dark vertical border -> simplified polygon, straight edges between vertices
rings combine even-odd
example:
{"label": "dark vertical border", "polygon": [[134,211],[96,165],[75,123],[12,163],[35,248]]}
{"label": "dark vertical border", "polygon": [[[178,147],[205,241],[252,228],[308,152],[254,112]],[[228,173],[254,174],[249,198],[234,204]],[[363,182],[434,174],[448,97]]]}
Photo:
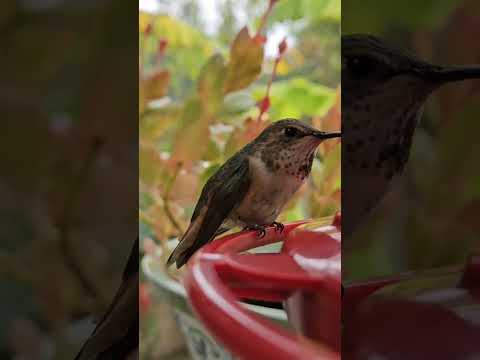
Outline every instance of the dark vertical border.
{"label": "dark vertical border", "polygon": [[0,131],[0,236],[2,240],[0,251],[0,358],[31,355],[72,359],[87,340],[83,354],[88,353],[87,359],[110,355],[120,360],[138,348],[138,10],[137,1],[103,1],[23,2],[8,0],[0,5],[0,112],[2,116]]}
{"label": "dark vertical border", "polygon": [[[404,106],[415,94],[414,83],[419,84],[419,74],[426,71],[425,65],[411,77],[395,73],[395,69],[409,67],[401,58],[408,51],[408,59],[422,60],[437,65],[477,65],[476,77],[480,79],[480,48],[473,39],[477,35],[480,24],[480,3],[467,0],[438,2],[426,1],[422,3],[342,0],[342,7],[342,160],[342,225],[353,224],[353,219],[361,219],[342,238],[342,277],[345,288],[343,307],[344,331],[342,341],[344,348],[342,358],[357,359],[375,355],[384,358],[455,358],[480,356],[480,347],[475,339],[480,332],[476,318],[480,303],[478,292],[480,284],[478,257],[480,230],[478,219],[478,187],[480,176],[477,160],[480,153],[477,137],[479,126],[480,103],[479,80],[470,80],[444,85],[430,94],[418,95],[418,101],[425,102],[421,119],[415,126],[411,147],[405,146],[409,142],[397,142],[409,156],[401,175],[394,176],[386,193],[370,205],[362,196],[369,186],[364,183],[350,181],[344,177],[359,178],[390,156],[380,148],[368,154],[358,147],[374,141],[383,141],[395,128],[405,136],[411,127],[398,126],[412,107]],[[383,39],[389,50],[375,42],[357,46],[356,60],[348,59],[346,54],[354,53],[345,40],[348,34],[372,34]],[[368,216],[352,210],[360,202],[372,209]],[[392,108],[390,117],[385,111],[381,119],[374,118],[383,109]],[[347,62],[357,65],[355,81],[353,68],[348,69]],[[377,182],[372,188],[377,189],[383,185]],[[402,84],[397,80],[403,76],[406,81]],[[353,130],[359,134],[354,141]]]}

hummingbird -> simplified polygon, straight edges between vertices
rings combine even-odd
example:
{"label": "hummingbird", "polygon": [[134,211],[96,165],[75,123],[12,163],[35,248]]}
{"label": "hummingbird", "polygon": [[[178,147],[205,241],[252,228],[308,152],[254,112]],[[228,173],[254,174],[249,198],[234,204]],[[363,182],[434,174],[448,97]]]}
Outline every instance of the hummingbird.
{"label": "hummingbird", "polygon": [[284,225],[275,221],[286,203],[305,181],[310,173],[315,152],[319,144],[328,139],[340,137],[340,132],[322,132],[296,119],[283,119],[272,124],[263,130],[261,134],[226,161],[209,179],[204,186],[191,218],[190,225],[167,261],[168,267],[175,262],[178,269],[185,264],[195,251],[218,235],[236,226],[249,230],[254,230],[260,238],[266,235],[266,227],[274,226],[276,231],[282,231]]}
{"label": "hummingbird", "polygon": [[480,66],[442,66],[430,64],[403,50],[391,46],[378,37],[362,34],[353,34],[342,37],[342,193],[342,235],[348,237],[371,212],[387,191],[392,181],[401,174],[408,160],[415,130],[422,115],[425,102],[431,93],[443,85],[462,80],[480,78]]}

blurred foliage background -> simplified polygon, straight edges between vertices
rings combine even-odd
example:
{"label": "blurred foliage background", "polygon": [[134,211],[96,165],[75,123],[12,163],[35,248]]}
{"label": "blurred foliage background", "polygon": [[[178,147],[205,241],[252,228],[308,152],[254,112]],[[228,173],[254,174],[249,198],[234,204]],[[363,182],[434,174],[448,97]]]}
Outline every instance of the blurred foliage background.
{"label": "blurred foliage background", "polygon": [[[277,1],[259,0],[201,2],[189,0],[173,2],[165,1],[154,2],[155,13],[139,11],[140,67],[139,119],[140,139],[140,237],[145,252],[152,253],[157,245],[164,249],[161,261],[165,262],[170,251],[166,249],[166,242],[184,233],[204,183],[230,156],[255,137],[270,123],[288,117],[298,118],[324,130],[338,130],[340,126],[340,0],[282,0]],[[320,147],[314,162],[311,179],[285,208],[278,221],[288,222],[299,219],[331,215],[340,208],[340,146],[338,142],[328,142]],[[149,307],[149,284],[141,282],[141,294],[141,358],[161,358],[176,341],[164,340],[173,333],[162,328],[166,316],[164,308]]]}
{"label": "blurred foliage background", "polygon": [[[393,187],[353,240],[357,242],[357,249],[343,256],[343,274],[350,279],[358,279],[410,269],[419,269],[461,263],[472,249],[480,245],[480,169],[478,162],[480,147],[478,136],[480,129],[480,81],[468,81],[461,83],[451,84],[434,93],[426,105],[424,116],[416,132],[409,162],[402,178]],[[480,27],[480,2],[473,0],[451,0],[412,2],[342,0],[342,33],[372,33],[385,38],[394,45],[402,47],[433,63],[444,64],[480,64],[480,44],[472,35],[477,34]]]}
{"label": "blurred foliage background", "polygon": [[24,1],[4,0],[0,4],[0,198],[0,359],[71,359],[93,329],[92,312],[97,316],[104,312],[119,284],[122,271],[138,230],[137,193],[138,170],[137,91],[137,5],[129,1]]}

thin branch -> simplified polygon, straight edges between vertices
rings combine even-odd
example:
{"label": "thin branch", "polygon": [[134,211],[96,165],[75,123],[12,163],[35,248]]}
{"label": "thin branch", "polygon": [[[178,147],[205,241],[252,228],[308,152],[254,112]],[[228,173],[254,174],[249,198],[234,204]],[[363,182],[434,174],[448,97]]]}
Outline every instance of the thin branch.
{"label": "thin branch", "polygon": [[259,114],[257,118],[257,122],[260,123],[262,119],[263,113],[267,112],[270,107],[270,93],[272,84],[276,76],[277,68],[280,61],[283,55],[287,48],[286,37],[279,43],[278,50],[278,54],[275,59],[271,75],[268,82],[265,96],[263,98],[258,104],[259,108]]}
{"label": "thin branch", "polygon": [[163,208],[167,217],[172,224],[180,234],[184,231],[179,224],[170,208],[170,195],[174,184],[183,165],[181,162],[178,162],[175,171],[166,186],[165,191],[162,197],[163,199]]}
{"label": "thin branch", "polygon": [[257,36],[260,36],[262,32],[266,25],[268,18],[270,15],[274,5],[275,5],[278,0],[270,0],[267,8],[265,12],[262,16],[259,26],[257,30]]}

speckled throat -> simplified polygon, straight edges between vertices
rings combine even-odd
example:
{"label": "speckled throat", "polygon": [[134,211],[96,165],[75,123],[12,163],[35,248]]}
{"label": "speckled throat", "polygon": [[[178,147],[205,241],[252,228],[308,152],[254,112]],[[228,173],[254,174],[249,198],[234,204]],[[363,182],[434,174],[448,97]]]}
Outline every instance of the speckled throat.
{"label": "speckled throat", "polygon": [[261,158],[268,170],[272,171],[272,173],[279,175],[294,176],[300,181],[304,180],[310,175],[315,151],[319,141],[313,138],[310,142],[302,144],[293,145],[286,147],[282,144],[278,144],[278,146],[272,145],[261,150]]}
{"label": "speckled throat", "polygon": [[343,215],[342,232],[348,234],[379,202],[386,192],[392,180],[402,173],[408,160],[415,130],[423,111],[423,104],[431,89],[420,84],[415,79],[408,76],[402,76],[373,90],[365,96],[354,99],[345,96],[342,108],[342,200],[342,211]]}

